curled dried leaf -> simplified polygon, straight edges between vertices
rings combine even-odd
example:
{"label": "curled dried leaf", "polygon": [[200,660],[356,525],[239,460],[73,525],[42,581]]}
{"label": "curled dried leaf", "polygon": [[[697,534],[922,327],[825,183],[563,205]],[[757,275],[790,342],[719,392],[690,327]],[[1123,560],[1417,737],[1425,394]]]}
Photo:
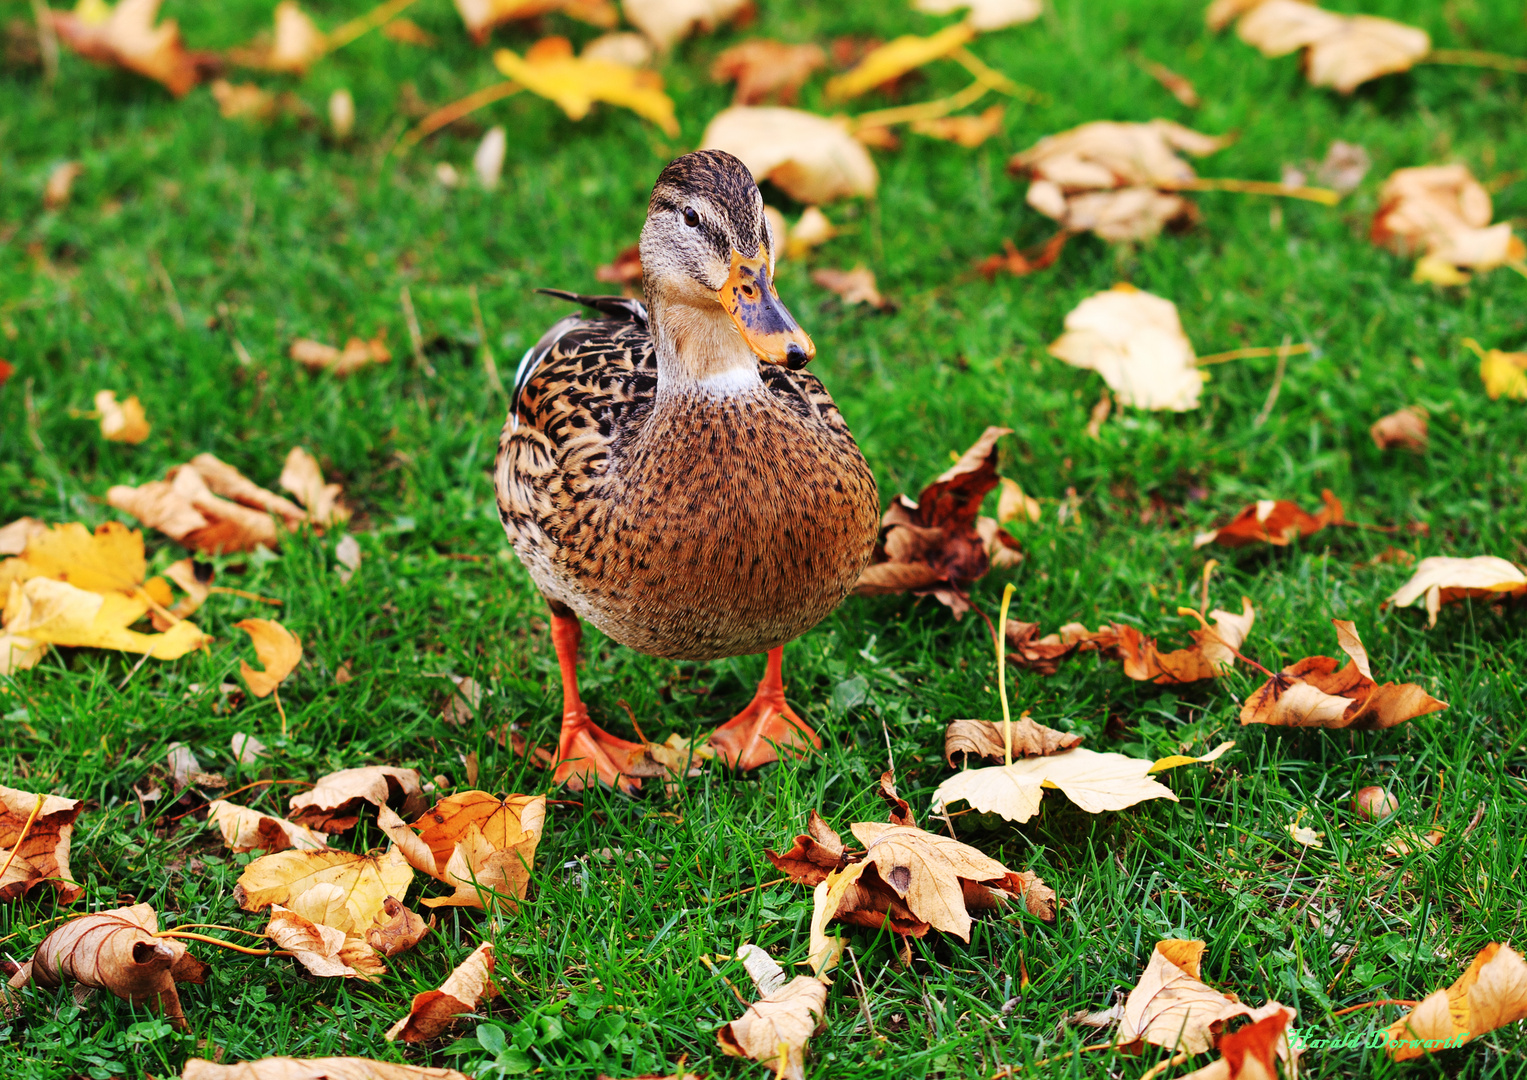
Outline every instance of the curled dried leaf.
{"label": "curled dried leaf", "polygon": [[1412,1012],[1393,1023],[1386,1031],[1389,1057],[1396,1061],[1410,1060],[1445,1046],[1456,1046],[1527,1017],[1527,961],[1509,946],[1499,942],[1487,945],[1452,985],[1426,996]]}
{"label": "curled dried leaf", "polygon": [[732,106],[712,119],[701,138],[700,148],[726,150],[741,159],[757,181],[770,180],[799,203],[822,204],[846,197],[874,195],[879,175],[866,149],[849,134],[845,127],[831,119],[797,109],[767,106]]}
{"label": "curled dried leaf", "polygon": [[1193,346],[1184,332],[1175,303],[1123,283],[1086,299],[1065,317],[1065,333],[1049,346],[1049,353],[1071,365],[1097,371],[1116,395],[1120,404],[1154,410],[1186,411],[1197,407],[1205,378],[1197,364]]}
{"label": "curled dried leaf", "polygon": [[[346,933],[361,933],[376,923],[389,897],[405,896],[414,872],[395,847],[384,854],[366,855],[330,850],[291,850],[262,856],[249,864],[241,874],[233,895],[243,910],[254,912],[278,904]],[[316,892],[313,898],[303,899],[308,892]]]}
{"label": "curled dried leaf", "polygon": [[292,952],[299,963],[311,973],[320,977],[374,980],[387,970],[369,944],[356,935],[313,920],[277,904],[272,906],[270,921],[264,933],[280,948]]}
{"label": "curled dried leaf", "polygon": [[483,942],[460,964],[452,971],[440,988],[417,995],[413,999],[408,1014],[397,1021],[385,1034],[386,1041],[422,1042],[437,1038],[452,1026],[460,1015],[475,1011],[482,999],[494,996],[499,992],[490,980],[496,963],[491,942]]}
{"label": "curled dried leaf", "polygon": [[379,807],[401,800],[403,813],[413,815],[424,805],[420,776],[417,770],[386,766],[365,766],[333,772],[320,777],[313,790],[292,797],[288,802],[293,818],[320,831],[332,833],[346,831],[358,821],[360,808],[364,803]]}
{"label": "curled dried leaf", "polygon": [[961,763],[968,761],[971,756],[999,762],[1005,761],[1009,748],[1013,757],[1045,756],[1074,748],[1083,741],[1083,737],[1055,730],[1032,721],[1026,713],[1011,725],[1010,744],[1004,724],[973,719],[952,720],[945,732],[945,755],[950,767],[957,767],[956,757],[961,756]]}
{"label": "curled dried leaf", "polygon": [[69,860],[74,823],[80,811],[81,801],[0,786],[0,866],[15,853],[15,862],[5,881],[0,883],[0,902],[10,900],[46,883],[51,884],[63,904],[74,903],[84,888],[73,880]]}
{"label": "curled dried leaf", "polygon": [[232,851],[240,853],[258,849],[274,852],[294,848],[301,850],[319,850],[327,847],[327,841],[323,836],[301,825],[223,800],[214,800],[208,804],[209,819],[218,826],[225,842]]}
{"label": "curled dried leaf", "polygon": [[1238,547],[1260,542],[1278,546],[1287,546],[1296,539],[1313,534],[1330,525],[1348,525],[1342,504],[1328,489],[1322,492],[1323,508],[1314,514],[1305,513],[1296,503],[1284,500],[1261,500],[1245,508],[1226,525],[1195,535],[1194,548],[1200,548],[1214,542],[1229,547]]}
{"label": "curled dried leaf", "polygon": [[118,402],[114,391],[101,389],[94,397],[94,405],[98,413],[101,433],[106,440],[136,445],[146,440],[151,432],[151,426],[147,420],[143,406],[136,395],[129,396],[126,400]]}
{"label": "curled dried leaf", "polygon": [[1478,556],[1471,558],[1435,556],[1421,560],[1410,580],[1386,599],[1385,603],[1407,608],[1424,597],[1429,627],[1435,625],[1441,606],[1466,598],[1493,600],[1527,597],[1527,573],[1511,562],[1494,556]]}
{"label": "curled dried leaf", "polygon": [[301,640],[277,621],[263,619],[246,619],[234,624],[236,628],[245,630],[250,636],[258,659],[265,670],[254,669],[244,660],[239,661],[241,674],[251,693],[258,698],[268,697],[290,675],[302,658]]}

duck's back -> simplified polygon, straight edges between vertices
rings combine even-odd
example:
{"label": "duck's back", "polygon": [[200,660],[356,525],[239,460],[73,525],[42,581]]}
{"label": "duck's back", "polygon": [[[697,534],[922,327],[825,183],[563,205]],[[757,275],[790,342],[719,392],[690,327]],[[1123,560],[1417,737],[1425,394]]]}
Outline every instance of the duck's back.
{"label": "duck's back", "polygon": [[654,655],[699,659],[764,651],[799,636],[841,603],[870,556],[878,523],[878,496],[872,476],[831,398],[815,376],[761,364],[760,384],[746,393],[667,395],[659,408],[656,355],[642,309],[633,302],[606,301],[609,319],[565,318],[528,353],[516,383],[516,406],[501,438],[496,475],[499,511],[509,537],[539,587],[620,642]]}

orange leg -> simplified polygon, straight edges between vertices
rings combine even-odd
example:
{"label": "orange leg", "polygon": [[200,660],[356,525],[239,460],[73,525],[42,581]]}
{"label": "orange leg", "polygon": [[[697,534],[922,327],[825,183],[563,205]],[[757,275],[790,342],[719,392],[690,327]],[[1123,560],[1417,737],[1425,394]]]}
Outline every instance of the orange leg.
{"label": "orange leg", "polygon": [[622,774],[635,755],[640,753],[641,746],[609,734],[593,724],[579,694],[577,679],[577,653],[582,634],[579,619],[564,607],[565,614],[552,613],[552,636],[561,672],[564,699],[554,783],[566,783],[574,790],[582,790],[591,778],[630,793],[640,786],[640,780]]}
{"label": "orange leg", "polygon": [[734,769],[749,770],[779,759],[776,747],[800,754],[808,747],[820,749],[821,741],[814,731],[790,709],[785,700],[782,673],[783,645],[769,651],[766,670],[753,700],[742,712],[712,733],[709,743],[721,759]]}

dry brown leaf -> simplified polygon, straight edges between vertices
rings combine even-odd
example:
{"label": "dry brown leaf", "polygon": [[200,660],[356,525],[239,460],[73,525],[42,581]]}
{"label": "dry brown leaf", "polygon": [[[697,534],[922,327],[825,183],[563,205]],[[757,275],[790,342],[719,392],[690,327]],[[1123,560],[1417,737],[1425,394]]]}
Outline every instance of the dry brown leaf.
{"label": "dry brown leaf", "polygon": [[95,408],[98,413],[102,436],[108,441],[123,442],[134,445],[141,443],[147,439],[151,430],[141,403],[136,394],[119,403],[112,390],[101,390],[94,397]]}
{"label": "dry brown leaf", "polygon": [[679,132],[673,101],[663,90],[663,80],[656,72],[631,67],[605,59],[574,56],[570,42],[562,37],[547,37],[533,45],[523,57],[505,48],[494,52],[494,64],[501,73],[537,95],[557,104],[572,121],[582,120],[597,101],[629,109],[658,126],[667,135],[674,138]]}
{"label": "dry brown leaf", "polygon": [[390,1063],[351,1057],[336,1057],[316,1059],[299,1059],[281,1057],[234,1064],[220,1064],[196,1058],[188,1059],[180,1080],[473,1080],[457,1070]]}
{"label": "dry brown leaf", "polygon": [[1197,108],[1202,102],[1192,82],[1188,78],[1157,62],[1146,62],[1142,64],[1147,73],[1159,83],[1182,104],[1189,108]]}
{"label": "dry brown leaf", "polygon": [[223,118],[258,123],[268,123],[282,116],[305,118],[312,115],[312,111],[305,101],[290,91],[275,93],[253,83],[235,84],[220,78],[212,81],[209,88]]}
{"label": "dry brown leaf", "polygon": [[1297,1076],[1297,1060],[1303,1051],[1290,1048],[1285,1033],[1296,1014],[1293,1010],[1273,1002],[1247,1015],[1257,1019],[1219,1040],[1220,1059],[1179,1079],[1182,1080],[1278,1080],[1280,1058],[1287,1063],[1284,1071],[1290,1080]]}
{"label": "dry brown leaf", "polygon": [[239,853],[257,849],[273,852],[294,848],[302,850],[319,850],[327,847],[327,841],[323,836],[305,827],[273,815],[269,815],[248,807],[238,806],[224,800],[213,800],[208,805],[209,819],[218,826],[225,842],[232,851]]}
{"label": "dry brown leaf", "polygon": [[327,924],[315,922],[278,904],[271,906],[271,917],[264,934],[280,948],[292,952],[296,960],[311,973],[320,977],[343,978],[358,978],[373,981],[386,971],[386,967],[368,943],[354,933],[347,933]]}
{"label": "dry brown leaf", "polygon": [[470,791],[448,796],[414,822],[419,841],[427,851],[428,865],[420,865],[426,858],[418,846],[399,844],[417,867],[456,889],[452,896],[422,900],[426,906],[465,906],[483,908],[485,891],[492,894],[496,902],[515,910],[515,900],[525,897],[537,846],[546,826],[546,801],[544,796],[511,795],[501,798],[479,791]]}
{"label": "dry brown leaf", "polygon": [[879,310],[893,309],[894,305],[885,299],[878,290],[874,272],[861,264],[848,271],[826,268],[811,271],[812,281],[838,295],[846,305],[867,304]]}
{"label": "dry brown leaf", "polygon": [[365,930],[365,941],[382,956],[391,957],[416,946],[434,923],[426,924],[422,918],[390,895],[384,901],[383,907],[372,926]]}
{"label": "dry brown leaf", "polygon": [[337,376],[346,376],[370,365],[388,363],[392,357],[381,333],[369,341],[351,336],[342,349],[307,338],[298,338],[289,348],[289,356],[311,371],[328,371]]}
{"label": "dry brown leaf", "polygon": [[460,1015],[475,1011],[483,998],[494,996],[499,992],[490,980],[496,963],[491,942],[484,942],[453,970],[439,989],[419,994],[414,997],[408,1014],[397,1021],[384,1035],[389,1043],[400,1038],[407,1043],[427,1041],[437,1038],[452,1026]]}
{"label": "dry brown leaf", "polygon": [[156,911],[147,903],[77,917],[52,932],[40,943],[30,963],[32,981],[44,989],[56,989],[66,980],[91,988],[104,989],[136,1005],[146,1005],[160,1012],[182,1031],[188,1028],[174,983],[204,981],[207,966],[189,955],[179,940],[156,937],[159,928]]}
{"label": "dry brown leaf", "polygon": [[815,810],[811,810],[808,820],[808,833],[796,836],[793,847],[782,855],[769,850],[765,851],[766,856],[775,867],[796,882],[813,887],[825,881],[830,873],[848,865],[848,855],[839,836]]}
{"label": "dry brown leaf", "polygon": [[1195,549],[1216,542],[1229,547],[1239,547],[1261,542],[1277,546],[1287,546],[1296,539],[1313,534],[1330,525],[1347,525],[1342,504],[1328,489],[1322,492],[1323,508],[1314,514],[1305,513],[1296,503],[1283,500],[1262,500],[1246,507],[1226,525],[1197,534],[1193,541]]}
{"label": "dry brown leaf", "polygon": [[918,11],[940,15],[963,9],[969,9],[965,21],[973,29],[984,32],[1033,21],[1042,13],[1043,7],[1041,0],[913,0],[912,6]]}
{"label": "dry brown leaf", "polygon": [[1232,670],[1236,654],[1248,636],[1255,619],[1255,613],[1249,598],[1244,597],[1240,614],[1217,609],[1209,614],[1214,626],[1189,632],[1196,644],[1188,648],[1164,653],[1158,650],[1155,639],[1146,637],[1132,626],[1117,624],[1110,628],[1116,639],[1112,651],[1122,660],[1125,676],[1138,681],[1152,681],[1159,685],[1175,685],[1225,676]]}
{"label": "dry brown leaf", "polygon": [[589,60],[601,60],[637,68],[650,66],[656,54],[650,40],[636,32],[611,32],[599,36],[587,43],[580,52],[580,56]]}
{"label": "dry brown leaf", "polygon": [[817,206],[808,206],[794,225],[789,228],[786,240],[786,256],[793,259],[800,258],[816,247],[832,239],[838,232],[837,228]]}
{"label": "dry brown leaf", "polygon": [[976,36],[975,28],[961,21],[928,36],[904,35],[870,51],[848,72],[830,79],[825,87],[824,96],[830,102],[846,101],[899,78],[935,60],[945,57],[969,44]]}
{"label": "dry brown leaf", "polygon": [[1325,11],[1304,0],[1265,0],[1252,6],[1242,3],[1227,4],[1220,0],[1210,10],[1210,24],[1225,25],[1239,14],[1238,36],[1270,58],[1305,49],[1304,68],[1311,85],[1330,86],[1347,95],[1361,84],[1383,75],[1406,71],[1432,51],[1429,36],[1420,29],[1386,19],[1363,15],[1344,16]]}
{"label": "dry brown leaf", "polygon": [[324,34],[294,0],[282,0],[276,6],[274,13],[274,40],[264,66],[273,71],[302,75],[327,52],[328,45]]}
{"label": "dry brown leaf", "polygon": [[1370,427],[1370,435],[1377,447],[1381,450],[1400,448],[1418,452],[1424,451],[1429,443],[1428,415],[1425,409],[1418,406],[1408,406],[1381,418]]}
{"label": "dry brown leaf", "polygon": [[1451,986],[1428,995],[1411,1013],[1392,1024],[1386,1031],[1389,1057],[1395,1061],[1410,1060],[1440,1048],[1442,1044],[1455,1047],[1486,1033],[1527,1018],[1527,962],[1507,944],[1491,943],[1475,957],[1468,968]]}
{"label": "dry brown leaf", "polygon": [[975,148],[1002,131],[1006,106],[994,105],[977,115],[962,115],[915,121],[911,126],[911,130],[917,133],[952,142],[967,148]]}
{"label": "dry brown leaf", "polygon": [[1201,757],[1172,756],[1152,761],[1111,753],[1099,753],[1080,747],[1047,756],[1016,760],[1012,764],[967,770],[944,781],[933,793],[935,811],[960,800],[983,812],[993,812],[1021,824],[1037,814],[1045,788],[1058,789],[1082,810],[1091,813],[1123,809],[1147,800],[1165,798],[1178,801],[1172,790],[1152,779],[1152,774],[1190,763],[1213,762],[1236,744],[1226,741]]}
{"label": "dry brown leaf", "polygon": [[614,4],[607,0],[454,0],[457,10],[475,43],[481,45],[487,40],[494,27],[507,23],[537,18],[553,12],[558,12],[605,29],[613,28],[618,23],[618,15]]}
{"label": "dry brown leaf", "polygon": [[110,9],[98,4],[96,12],[104,10],[102,19],[75,12],[51,11],[47,13],[59,40],[81,56],[102,65],[122,67],[159,82],[177,97],[183,96],[211,69],[217,66],[216,57],[206,53],[189,53],[184,47],[176,20],[170,19],[154,24],[162,0],[122,0]]}
{"label": "dry brown leaf", "polygon": [[1524,255],[1523,243],[1513,235],[1509,221],[1490,225],[1493,210],[1489,194],[1463,164],[1398,169],[1389,176],[1380,191],[1380,205],[1369,232],[1373,242],[1403,255],[1419,255],[1448,266],[1487,270]]}
{"label": "dry brown leaf", "polygon": [[758,182],[769,180],[792,198],[804,204],[824,204],[839,198],[874,195],[879,176],[867,151],[840,122],[797,109],[769,106],[732,106],[713,118],[702,135],[700,148],[726,150],[741,159]]}
{"label": "dry brown leaf", "polygon": [[881,534],[869,566],[862,572],[854,590],[857,595],[876,595],[911,591],[918,595],[933,595],[959,618],[969,607],[966,588],[990,570],[994,546],[1016,551],[1019,546],[1005,530],[996,529],[988,539],[980,533],[978,516],[983,499],[1000,482],[996,472],[997,441],[1011,429],[993,426],[949,469],[923,490],[917,501],[899,495],[883,515]]}
{"label": "dry brown leaf", "polygon": [[1338,670],[1340,661],[1324,656],[1309,657],[1283,669],[1247,698],[1239,717],[1243,725],[1256,723],[1283,726],[1337,728],[1359,730],[1384,729],[1449,707],[1415,683],[1377,683],[1373,680],[1368,655],[1352,622],[1332,619],[1342,649],[1350,659]]}
{"label": "dry brown leaf", "polygon": [[[952,720],[946,729],[944,753],[950,767],[957,767],[956,756],[961,754],[959,765],[968,762],[972,756],[998,762],[1006,761],[1009,745],[1003,724],[975,719]],[[1026,714],[1011,724],[1010,747],[1012,757],[1045,756],[1074,748],[1083,741],[1083,737],[1059,731],[1034,722]]]}
{"label": "dry brown leaf", "polygon": [[404,896],[413,878],[413,870],[395,847],[384,854],[366,855],[330,850],[308,851],[293,850],[265,855],[251,862],[242,872],[233,895],[242,909],[253,912],[277,904],[346,933],[362,934],[377,922],[388,898]]}
{"label": "dry brown leaf", "polygon": [[360,807],[364,802],[380,808],[401,798],[403,814],[413,815],[425,804],[419,773],[412,769],[384,766],[364,766],[334,772],[321,777],[311,791],[292,797],[288,804],[293,818],[322,832],[335,833],[349,829],[358,821]]}
{"label": "dry brown leaf", "polygon": [[1197,408],[1205,377],[1197,365],[1193,346],[1185,334],[1175,305],[1170,301],[1122,283],[1085,299],[1065,317],[1065,333],[1048,347],[1050,354],[1074,366],[1097,371],[1116,395],[1120,404],[1154,410],[1182,411]]}
{"label": "dry brown leaf", "polygon": [[1519,566],[1492,555],[1462,558],[1435,556],[1421,560],[1411,578],[1384,602],[1407,608],[1424,597],[1429,626],[1434,628],[1441,606],[1465,598],[1495,600],[1510,597],[1527,597],[1527,576]]}
{"label": "dry brown leaf", "polygon": [[1416,829],[1403,827],[1397,829],[1394,838],[1385,845],[1385,854],[1392,857],[1404,857],[1433,849],[1445,838],[1445,831],[1433,829],[1423,833]]}
{"label": "dry brown leaf", "polygon": [[734,104],[753,105],[770,99],[787,105],[795,103],[800,88],[814,72],[826,66],[827,56],[820,46],[813,44],[793,44],[758,37],[725,49],[712,64],[709,77],[716,82],[735,81]]}
{"label": "dry brown leaf", "polygon": [[709,32],[725,21],[746,19],[752,10],[751,0],[622,0],[622,10],[627,20],[649,38],[659,49],[667,51],[681,39],[695,32]]}
{"label": "dry brown leaf", "polygon": [[1197,179],[1194,170],[1179,154],[1209,155],[1227,145],[1230,140],[1211,137],[1161,118],[1146,123],[1094,122],[1045,138],[1009,160],[1009,172],[1032,178],[1026,199],[1030,206],[1073,231],[1091,231],[1108,241],[1144,240],[1156,235],[1168,224],[1192,223],[1197,213],[1191,203],[1171,190]]}
{"label": "dry brown leaf", "polygon": [[77,162],[62,162],[55,166],[50,172],[44,187],[43,201],[45,209],[52,210],[60,209],[68,203],[74,182],[83,172],[83,166]]}
{"label": "dry brown leaf", "polygon": [[807,1041],[825,1017],[827,982],[815,976],[800,975],[782,986],[765,989],[773,980],[767,980],[760,987],[760,999],[747,1006],[743,1015],[717,1031],[717,1041],[725,1054],[754,1060],[772,1070],[779,1080],[804,1080],[804,1057]]}
{"label": "dry brown leaf", "polygon": [[318,526],[326,528],[345,522],[350,518],[350,511],[340,503],[341,484],[326,484],[317,461],[303,447],[293,447],[289,452],[278,480],[279,485],[294,496],[305,507],[307,520]]}
{"label": "dry brown leaf", "polygon": [[272,694],[300,663],[303,653],[300,639],[277,621],[251,618],[234,624],[236,628],[246,631],[250,636],[256,655],[264,670],[255,669],[241,658],[240,665],[241,674],[251,693],[259,699]]}
{"label": "dry brown leaf", "polygon": [[[61,904],[71,904],[83,893],[83,887],[73,880],[69,860],[74,823],[80,811],[80,801],[49,795],[40,795],[0,785],[0,865],[15,855],[11,871],[0,885],[0,902],[9,901],[46,883],[52,885]],[[35,811],[36,816],[28,829],[27,823]]]}

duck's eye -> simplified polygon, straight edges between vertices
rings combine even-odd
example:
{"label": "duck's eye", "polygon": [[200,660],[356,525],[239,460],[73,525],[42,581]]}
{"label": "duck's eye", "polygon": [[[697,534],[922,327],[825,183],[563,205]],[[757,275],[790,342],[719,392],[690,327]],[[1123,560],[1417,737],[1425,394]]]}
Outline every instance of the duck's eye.
{"label": "duck's eye", "polygon": [[694,228],[698,227],[700,220],[698,213],[691,207],[685,207],[683,211],[683,217],[685,224],[689,227]]}

